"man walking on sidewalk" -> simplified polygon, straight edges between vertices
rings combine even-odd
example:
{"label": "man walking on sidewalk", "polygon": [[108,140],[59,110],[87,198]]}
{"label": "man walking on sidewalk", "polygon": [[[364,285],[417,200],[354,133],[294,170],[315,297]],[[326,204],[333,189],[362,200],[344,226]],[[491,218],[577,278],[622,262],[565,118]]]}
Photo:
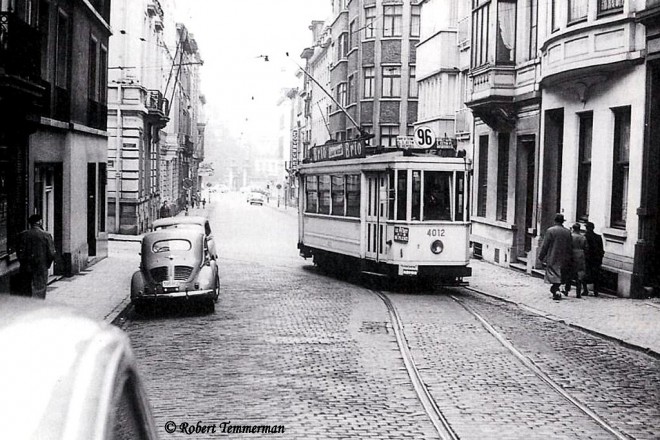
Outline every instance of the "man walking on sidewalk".
{"label": "man walking on sidewalk", "polygon": [[555,224],[547,229],[539,255],[539,259],[546,264],[545,278],[545,282],[551,284],[550,290],[554,300],[558,300],[562,298],[559,289],[561,284],[567,284],[565,294],[567,295],[570,285],[570,269],[572,250],[572,239],[571,232],[563,226],[565,220],[563,214],[557,213],[554,219]]}
{"label": "man walking on sidewalk", "polygon": [[594,232],[594,224],[591,222],[587,222],[585,237],[587,241],[587,250],[585,254],[586,270],[586,281],[593,284],[593,292],[594,296],[598,296],[598,291],[600,287],[600,282],[599,278],[600,272],[600,268],[604,254],[604,251],[602,237]]}
{"label": "man walking on sidewalk", "polygon": [[48,280],[48,270],[54,260],[56,253],[52,236],[47,232],[43,230],[41,215],[36,214],[29,217],[28,222],[30,227],[19,235],[17,254],[20,264],[20,270],[27,289],[31,290],[31,296],[38,298],[45,299]]}
{"label": "man walking on sidewalk", "polygon": [[[586,238],[581,233],[581,226],[578,222],[572,225],[572,275],[571,277],[576,286],[576,297],[581,299],[582,289],[584,289],[585,296],[588,295],[588,290],[586,280],[586,267],[585,256],[588,246]],[[570,291],[570,286],[566,288]]]}

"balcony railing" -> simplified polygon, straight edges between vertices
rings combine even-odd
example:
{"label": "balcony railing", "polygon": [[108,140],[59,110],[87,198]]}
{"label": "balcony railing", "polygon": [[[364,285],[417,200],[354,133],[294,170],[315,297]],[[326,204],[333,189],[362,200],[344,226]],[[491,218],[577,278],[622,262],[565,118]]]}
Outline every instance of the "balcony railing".
{"label": "balcony railing", "polygon": [[0,14],[0,69],[2,69],[8,74],[14,75],[35,81],[39,79],[41,75],[40,69],[41,59],[41,47],[39,31],[18,18],[15,13],[3,11]]}
{"label": "balcony railing", "polygon": [[168,113],[168,101],[159,90],[148,90],[147,95],[147,108],[150,113],[160,113],[165,117]]}

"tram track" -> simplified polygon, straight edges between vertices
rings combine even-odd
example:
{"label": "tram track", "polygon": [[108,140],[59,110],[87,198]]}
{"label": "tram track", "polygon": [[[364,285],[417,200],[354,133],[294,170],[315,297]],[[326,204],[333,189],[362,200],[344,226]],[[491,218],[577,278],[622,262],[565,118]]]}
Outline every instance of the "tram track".
{"label": "tram track", "polygon": [[[457,432],[453,429],[451,424],[439,408],[423,379],[412,356],[411,350],[408,344],[402,319],[394,304],[386,292],[375,289],[368,289],[381,299],[387,308],[399,350],[415,391],[425,411],[442,440],[449,439],[456,440],[460,438]],[[623,440],[631,438],[612,426],[577,398],[567,391],[540,368],[527,356],[519,350],[486,319],[467,303],[451,293],[448,297],[461,306],[465,311],[476,319],[484,329],[535,376],[549,387],[562,398],[599,426],[613,438]],[[467,289],[478,294],[482,293],[473,289]]]}

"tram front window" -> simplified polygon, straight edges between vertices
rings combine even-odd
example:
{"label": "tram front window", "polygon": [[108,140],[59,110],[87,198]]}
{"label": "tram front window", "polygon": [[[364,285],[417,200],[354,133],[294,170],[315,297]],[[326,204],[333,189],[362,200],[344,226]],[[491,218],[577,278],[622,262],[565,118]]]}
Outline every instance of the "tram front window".
{"label": "tram front window", "polygon": [[452,173],[446,172],[424,171],[424,211],[423,220],[451,220],[451,191]]}

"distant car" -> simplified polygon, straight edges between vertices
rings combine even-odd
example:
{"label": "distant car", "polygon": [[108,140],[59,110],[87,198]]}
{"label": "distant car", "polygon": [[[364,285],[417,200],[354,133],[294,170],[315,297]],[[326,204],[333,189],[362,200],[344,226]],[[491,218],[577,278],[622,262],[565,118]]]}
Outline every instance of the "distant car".
{"label": "distant car", "polygon": [[152,225],[152,230],[154,231],[171,228],[182,229],[201,228],[207,236],[209,250],[211,254],[216,260],[218,257],[217,249],[212,233],[210,224],[207,218],[202,216],[179,216],[175,217],[168,217],[155,220]]}
{"label": "distant car", "polygon": [[151,440],[157,438],[152,412],[141,381],[128,337],[119,328],[84,317],[67,308],[49,305],[41,300],[0,295],[0,350],[3,359],[0,365],[0,419],[3,438],[12,439],[90,440],[123,439]]}
{"label": "distant car", "polygon": [[254,191],[249,194],[247,201],[250,205],[256,205],[254,204],[263,205],[265,202],[266,198],[264,194],[260,192],[254,192]]}
{"label": "distant car", "polygon": [[137,313],[142,314],[148,312],[150,307],[160,303],[177,300],[194,302],[204,304],[209,311],[213,311],[219,295],[219,277],[216,257],[210,253],[206,235],[198,228],[169,228],[145,234],[142,240],[140,270],[132,275],[130,296]]}

